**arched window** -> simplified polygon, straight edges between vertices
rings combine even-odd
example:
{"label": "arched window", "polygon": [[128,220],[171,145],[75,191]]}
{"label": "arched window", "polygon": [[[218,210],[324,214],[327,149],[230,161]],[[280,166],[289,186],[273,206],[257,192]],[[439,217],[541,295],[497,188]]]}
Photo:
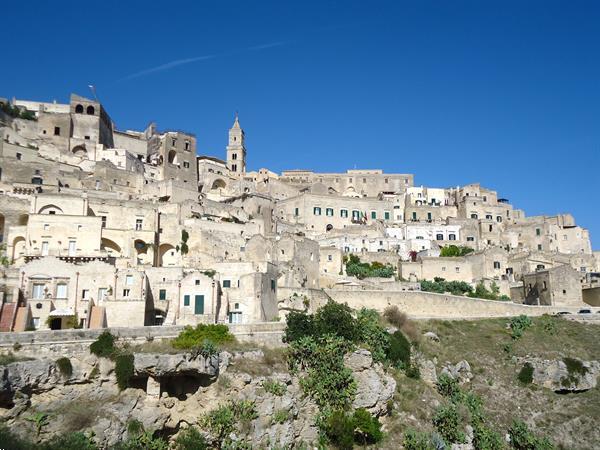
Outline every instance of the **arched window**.
{"label": "arched window", "polygon": [[76,105],[75,112],[81,114],[84,112],[84,109],[82,105],[81,104],[77,104],[79,105]]}
{"label": "arched window", "polygon": [[89,105],[86,110],[86,113],[89,115],[94,115],[95,113],[95,108],[91,105]]}
{"label": "arched window", "polygon": [[168,154],[168,163],[175,164],[177,164],[177,154],[175,150],[171,150]]}

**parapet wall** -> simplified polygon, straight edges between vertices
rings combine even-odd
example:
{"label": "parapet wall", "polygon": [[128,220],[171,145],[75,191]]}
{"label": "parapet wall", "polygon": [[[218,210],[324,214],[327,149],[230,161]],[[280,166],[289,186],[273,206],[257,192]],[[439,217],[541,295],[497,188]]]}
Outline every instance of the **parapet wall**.
{"label": "parapet wall", "polygon": [[335,302],[346,303],[351,307],[357,309],[364,307],[383,311],[387,306],[395,305],[410,317],[416,319],[438,318],[443,319],[470,319],[515,316],[523,314],[532,316],[536,316],[563,311],[577,312],[578,308],[532,306],[513,303],[509,301],[497,301],[471,298],[451,295],[412,291],[382,291],[378,290],[360,291],[324,290]]}
{"label": "parapet wall", "polygon": [[[90,344],[103,332],[109,330],[119,341],[134,344],[140,344],[148,342],[174,338],[183,330],[184,326],[148,326],[144,327],[118,327],[103,329],[90,329],[48,330],[29,332],[20,332],[0,333],[0,354],[18,348],[18,354],[26,356],[43,357],[61,356],[67,353],[87,353]],[[230,330],[240,342],[249,342],[270,347],[282,346],[282,339],[285,322],[266,322],[262,323],[229,325]]]}

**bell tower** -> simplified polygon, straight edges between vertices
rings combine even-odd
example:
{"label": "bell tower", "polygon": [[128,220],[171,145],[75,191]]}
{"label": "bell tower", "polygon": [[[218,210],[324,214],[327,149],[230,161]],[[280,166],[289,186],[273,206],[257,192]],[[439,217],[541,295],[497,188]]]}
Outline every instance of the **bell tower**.
{"label": "bell tower", "polygon": [[229,137],[228,144],[226,148],[227,166],[231,174],[241,175],[246,172],[246,159],[245,138],[245,134],[239,123],[238,113],[236,112],[234,123],[232,127],[229,131]]}

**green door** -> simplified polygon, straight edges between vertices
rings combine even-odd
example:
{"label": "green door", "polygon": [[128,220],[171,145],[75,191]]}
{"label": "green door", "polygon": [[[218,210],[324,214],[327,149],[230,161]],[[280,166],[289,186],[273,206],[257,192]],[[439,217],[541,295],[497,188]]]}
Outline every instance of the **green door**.
{"label": "green door", "polygon": [[204,314],[204,295],[195,295],[195,314]]}

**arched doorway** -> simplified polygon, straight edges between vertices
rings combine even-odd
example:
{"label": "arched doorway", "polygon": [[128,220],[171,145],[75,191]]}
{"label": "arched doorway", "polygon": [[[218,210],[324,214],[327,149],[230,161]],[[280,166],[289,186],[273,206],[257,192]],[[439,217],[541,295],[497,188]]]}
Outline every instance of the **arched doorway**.
{"label": "arched doorway", "polygon": [[87,157],[87,151],[84,145],[79,145],[77,146],[76,146],[72,149],[72,153],[76,156],[83,158]]}
{"label": "arched doorway", "polygon": [[38,212],[38,214],[63,214],[63,210],[59,207],[55,205],[51,204],[42,207]]}
{"label": "arched doorway", "polygon": [[105,238],[101,238],[101,250],[103,250],[107,252],[110,257],[117,257],[121,256],[121,251],[122,253],[120,246],[113,241],[109,239]]}
{"label": "arched doorway", "polygon": [[12,257],[13,262],[21,256],[25,254],[26,242],[24,237],[20,236],[19,236],[14,239],[12,244],[13,248]]}
{"label": "arched doorway", "polygon": [[168,154],[168,163],[176,165],[178,164],[177,152],[175,150],[171,150]]}
{"label": "arched doorway", "polygon": [[159,266],[163,267],[170,266],[176,266],[178,262],[178,256],[174,246],[168,243],[164,243],[159,246]]}
{"label": "arched doorway", "polygon": [[151,246],[143,241],[138,239],[134,241],[134,247],[136,256],[136,260],[137,264],[152,264],[152,253]]}

